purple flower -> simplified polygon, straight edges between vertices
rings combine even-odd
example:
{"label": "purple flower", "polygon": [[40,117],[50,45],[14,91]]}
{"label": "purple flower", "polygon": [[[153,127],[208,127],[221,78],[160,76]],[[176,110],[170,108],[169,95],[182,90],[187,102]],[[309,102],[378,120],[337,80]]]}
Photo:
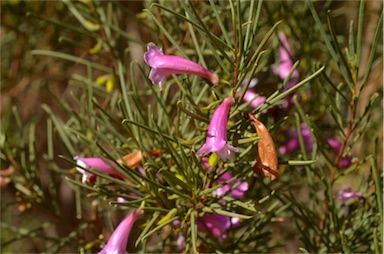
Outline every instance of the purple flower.
{"label": "purple flower", "polygon": [[229,111],[234,102],[233,98],[226,98],[222,103],[216,110],[213,115],[211,119],[207,135],[206,142],[196,153],[197,156],[204,156],[211,152],[215,152],[223,161],[225,161],[233,159],[233,152],[237,152],[241,151],[238,148],[231,146],[227,143],[227,133],[226,128],[228,120]]}
{"label": "purple flower", "polygon": [[[341,151],[342,147],[341,143],[338,141],[332,138],[328,138],[327,140],[330,146],[338,153]],[[348,155],[347,155],[340,161],[339,166],[344,169],[348,168],[351,164],[351,157]]]}
{"label": "purple flower", "polygon": [[[244,181],[242,183],[241,180],[242,179],[238,179],[234,181],[221,187],[214,191],[214,193],[218,196],[222,196],[228,193],[235,198],[239,199],[243,197],[245,192],[248,190],[248,183]],[[218,184],[222,184],[229,180],[233,178],[233,175],[229,172],[228,171],[223,174],[216,180]],[[210,166],[207,159],[203,157],[202,161],[203,165],[209,170]],[[233,186],[238,184],[239,183],[241,184],[237,186],[237,187],[233,189]],[[221,171],[220,169],[220,175],[224,170],[223,168]]]}
{"label": "purple flower", "polygon": [[[285,80],[289,75],[290,71],[293,67],[293,63],[292,58],[293,54],[286,36],[283,32],[278,34],[280,40],[282,44],[279,49],[280,64],[277,66],[273,68],[274,73],[280,77],[280,79]],[[290,78],[297,79],[299,76],[299,71],[295,69],[292,74]],[[288,85],[287,85],[286,89],[290,88],[291,87],[297,83],[292,83]]]}
{"label": "purple flower", "polygon": [[147,48],[147,52],[145,52],[144,57],[145,62],[152,68],[150,72],[149,77],[153,84],[159,84],[161,90],[162,89],[167,75],[174,74],[188,74],[197,75],[209,80],[212,84],[216,84],[220,81],[217,75],[209,71],[199,64],[187,59],[178,56],[168,55],[164,55],[162,51],[157,48],[154,44],[148,44]]}
{"label": "purple flower", "polygon": [[[297,130],[293,129],[287,132],[288,140],[286,143],[281,146],[280,146],[279,150],[281,154],[285,154],[293,152],[300,148],[300,144]],[[301,130],[303,138],[303,140],[306,145],[306,151],[308,152],[312,151],[314,141],[310,131],[305,123],[301,123]],[[327,138],[327,143],[331,146],[338,154],[342,148],[342,146],[340,142],[332,138]],[[344,169],[347,168],[351,165],[351,156],[347,155],[340,161],[339,166]]]}
{"label": "purple flower", "polygon": [[[297,130],[293,129],[287,132],[288,140],[284,145],[280,146],[279,151],[282,154],[290,153],[300,148],[300,144]],[[312,150],[314,141],[310,131],[305,123],[302,123],[300,126],[303,139],[303,140],[306,145],[306,151],[309,152]]]}
{"label": "purple flower", "polygon": [[243,99],[244,101],[249,102],[251,103],[249,104],[252,108],[256,108],[266,102],[266,97],[258,95],[258,94],[249,89],[245,92]]}
{"label": "purple flower", "polygon": [[178,252],[179,250],[180,252],[184,249],[186,245],[185,241],[185,237],[184,236],[180,234],[177,239]]}
{"label": "purple flower", "polygon": [[226,216],[217,214],[208,214],[203,216],[196,221],[197,227],[199,231],[207,231],[209,232],[216,237],[220,241],[218,242],[223,242],[227,237],[227,231],[232,228],[237,226],[239,223],[239,218]]}
{"label": "purple flower", "polygon": [[100,254],[116,254],[127,253],[126,251],[126,247],[127,245],[130,232],[134,224],[137,220],[143,213],[143,211],[138,209],[137,209],[120,223],[113,233],[109,239],[107,243],[99,253]]}
{"label": "purple flower", "polygon": [[128,201],[122,197],[118,197],[117,196],[116,201],[120,203],[124,203]]}
{"label": "purple flower", "polygon": [[[217,238],[219,242],[223,243],[222,242],[227,239],[227,233],[230,229],[238,226],[240,222],[240,219],[236,217],[229,217],[224,215],[214,214],[208,214],[201,217],[196,220],[197,228],[200,231],[207,232],[211,234]],[[184,224],[184,228],[180,230],[179,235],[177,241],[178,250],[180,251],[185,248],[185,239],[184,235],[186,230],[186,224]],[[172,225],[177,228],[181,225],[179,220],[175,220]]]}
{"label": "purple flower", "polygon": [[358,198],[363,197],[363,193],[359,192],[354,192],[349,188],[342,191],[340,191],[339,194],[339,199],[340,199],[342,203],[346,203],[349,200],[354,198]]}
{"label": "purple flower", "polygon": [[[227,184],[222,187],[217,189],[214,193],[215,194],[219,196],[223,196],[224,195],[230,191],[230,194],[235,198],[239,199],[243,197],[245,192],[248,190],[248,183],[244,181],[243,183],[239,178],[231,183]],[[217,180],[217,184],[221,184],[234,177],[231,173],[227,171],[218,179]],[[234,189],[233,190],[233,185],[240,183],[241,184]]]}
{"label": "purple flower", "polygon": [[344,169],[348,168],[351,164],[352,163],[351,161],[351,157],[348,155],[346,156],[340,161],[339,166],[343,169]]}
{"label": "purple flower", "polygon": [[111,165],[115,165],[115,163],[111,161],[110,160],[109,165],[107,162],[100,158],[94,157],[82,157],[78,155],[77,155],[73,157],[76,161],[77,167],[76,166],[77,171],[83,175],[82,180],[83,184],[87,183],[87,182],[92,184],[95,182],[96,176],[90,172],[84,170],[84,168],[90,170],[94,168],[106,174],[113,176],[113,177],[122,179],[124,178],[121,174],[121,173],[114,169]]}
{"label": "purple flower", "polygon": [[[266,97],[260,95],[254,92],[253,88],[258,84],[258,79],[256,78],[252,78],[250,81],[248,77],[246,77],[241,84],[240,87],[244,88],[249,81],[249,85],[247,90],[245,91],[243,99],[246,102],[248,102],[250,107],[255,108],[256,108],[262,104],[266,101]],[[237,98],[241,96],[242,92],[235,93]]]}
{"label": "purple flower", "polygon": [[[293,54],[286,36],[283,32],[278,34],[280,40],[282,44],[279,49],[279,53],[280,63],[279,65],[274,67],[273,70],[274,73],[279,76],[281,80],[286,80],[288,77],[294,63],[293,64],[292,58]],[[295,69],[292,73],[291,78],[288,82],[284,90],[285,91],[291,88],[297,84],[297,81],[299,77],[299,73],[297,69]],[[297,90],[295,92],[290,94],[285,97],[285,101],[282,106],[282,107],[287,108],[291,103],[292,105],[292,99],[295,94],[297,94]]]}

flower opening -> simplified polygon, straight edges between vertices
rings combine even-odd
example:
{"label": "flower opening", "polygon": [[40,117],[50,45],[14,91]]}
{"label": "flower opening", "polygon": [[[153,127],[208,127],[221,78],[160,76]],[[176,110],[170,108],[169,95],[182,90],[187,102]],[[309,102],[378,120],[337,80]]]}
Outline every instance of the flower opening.
{"label": "flower opening", "polygon": [[211,152],[215,152],[223,161],[232,160],[233,158],[233,152],[237,152],[241,151],[237,148],[232,146],[227,143],[227,133],[226,128],[228,120],[229,111],[234,102],[233,98],[226,98],[222,103],[216,110],[213,115],[211,119],[209,127],[205,144],[196,152],[196,156],[204,156]]}

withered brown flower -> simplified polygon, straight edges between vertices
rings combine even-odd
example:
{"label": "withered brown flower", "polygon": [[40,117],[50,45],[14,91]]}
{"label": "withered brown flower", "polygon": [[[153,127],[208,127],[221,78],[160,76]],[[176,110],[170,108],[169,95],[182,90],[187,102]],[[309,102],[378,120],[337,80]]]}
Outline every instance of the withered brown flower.
{"label": "withered brown flower", "polygon": [[261,173],[265,177],[270,177],[272,181],[277,177],[278,173],[278,159],[276,150],[274,144],[273,140],[268,130],[264,124],[256,118],[253,114],[249,113],[248,115],[250,119],[253,123],[255,127],[257,134],[260,138],[257,143],[258,147],[257,162],[253,169],[254,173]]}

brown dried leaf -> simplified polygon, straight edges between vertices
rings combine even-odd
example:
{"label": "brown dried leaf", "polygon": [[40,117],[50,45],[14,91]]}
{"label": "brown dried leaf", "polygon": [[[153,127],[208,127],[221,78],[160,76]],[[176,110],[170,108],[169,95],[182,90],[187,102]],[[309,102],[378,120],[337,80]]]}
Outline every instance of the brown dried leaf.
{"label": "brown dried leaf", "polygon": [[[142,155],[141,151],[135,151],[128,154],[123,157],[124,162],[126,163],[128,167],[133,168],[134,168],[142,163]],[[119,163],[122,163],[122,160],[120,159],[116,161]]]}
{"label": "brown dried leaf", "polygon": [[258,141],[258,151],[257,160],[256,164],[253,169],[255,173],[261,173],[265,177],[270,177],[272,181],[277,177],[278,173],[278,159],[276,150],[274,144],[273,140],[268,130],[262,122],[258,120],[251,114],[249,114],[249,117],[253,123],[255,127],[257,134],[260,138]]}
{"label": "brown dried leaf", "polygon": [[[124,161],[130,168],[134,168],[142,163],[143,157],[143,155],[141,151],[134,151],[122,157],[123,160],[119,159],[117,161],[118,163],[122,163]],[[148,153],[155,156],[160,156],[162,152],[159,150],[149,150]],[[144,157],[147,158],[145,154],[144,153]]]}

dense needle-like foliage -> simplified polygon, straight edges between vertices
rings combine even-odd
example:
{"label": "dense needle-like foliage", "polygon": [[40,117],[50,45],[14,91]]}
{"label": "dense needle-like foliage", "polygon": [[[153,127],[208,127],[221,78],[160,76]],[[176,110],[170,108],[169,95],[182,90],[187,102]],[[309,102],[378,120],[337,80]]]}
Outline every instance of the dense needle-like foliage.
{"label": "dense needle-like foliage", "polygon": [[13,1],[1,1],[1,134],[0,138],[1,232],[1,252],[89,253],[121,251],[145,253],[272,253],[276,252],[331,253],[347,252],[382,253],[383,226],[382,129],[383,7],[380,1],[213,1]]}

